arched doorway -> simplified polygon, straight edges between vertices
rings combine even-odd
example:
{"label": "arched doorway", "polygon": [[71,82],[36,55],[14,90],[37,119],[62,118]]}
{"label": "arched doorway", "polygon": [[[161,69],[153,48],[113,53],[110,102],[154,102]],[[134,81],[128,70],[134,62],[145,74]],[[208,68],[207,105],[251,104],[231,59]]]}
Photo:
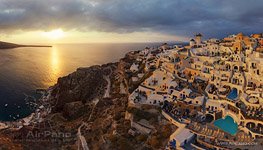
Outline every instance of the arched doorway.
{"label": "arched doorway", "polygon": [[246,125],[247,128],[250,129],[254,129],[256,126],[257,125],[253,122],[248,122]]}
{"label": "arched doorway", "polygon": [[211,114],[206,114],[205,122],[210,123],[213,121],[214,121],[214,116]]}
{"label": "arched doorway", "polygon": [[233,70],[236,72],[238,72],[239,69],[238,66],[234,66]]}

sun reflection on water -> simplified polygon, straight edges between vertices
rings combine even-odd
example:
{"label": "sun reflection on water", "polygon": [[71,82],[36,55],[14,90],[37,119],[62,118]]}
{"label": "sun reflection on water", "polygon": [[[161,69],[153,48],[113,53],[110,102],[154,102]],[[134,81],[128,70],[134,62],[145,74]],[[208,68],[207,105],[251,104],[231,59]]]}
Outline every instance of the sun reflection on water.
{"label": "sun reflection on water", "polygon": [[54,46],[51,50],[50,61],[50,70],[51,68],[50,76],[50,81],[51,79],[50,83],[51,81],[54,85],[56,82],[58,77],[59,77],[61,69],[60,66],[60,61],[59,52],[57,48],[55,47]]}

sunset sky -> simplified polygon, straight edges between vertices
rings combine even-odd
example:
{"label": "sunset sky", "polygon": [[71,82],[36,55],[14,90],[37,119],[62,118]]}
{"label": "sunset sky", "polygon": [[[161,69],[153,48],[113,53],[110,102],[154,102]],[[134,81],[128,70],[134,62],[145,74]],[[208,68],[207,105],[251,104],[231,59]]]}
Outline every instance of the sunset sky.
{"label": "sunset sky", "polygon": [[0,40],[19,43],[73,43],[106,42],[147,42],[170,41],[187,41],[195,33],[202,32],[206,38],[213,37],[220,38],[224,36],[242,31],[247,34],[262,32],[263,16],[263,0],[166,0],[0,0]]}

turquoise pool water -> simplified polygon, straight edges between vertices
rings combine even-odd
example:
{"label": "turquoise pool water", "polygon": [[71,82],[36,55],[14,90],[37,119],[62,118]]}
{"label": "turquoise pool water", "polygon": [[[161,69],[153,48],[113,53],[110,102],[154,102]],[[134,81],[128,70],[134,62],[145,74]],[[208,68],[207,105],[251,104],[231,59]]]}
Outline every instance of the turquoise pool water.
{"label": "turquoise pool water", "polygon": [[216,126],[222,130],[226,132],[232,134],[230,135],[235,135],[237,133],[238,125],[239,124],[235,123],[233,118],[229,116],[226,116],[225,119],[222,118],[215,121],[214,124]]}
{"label": "turquoise pool water", "polygon": [[235,88],[233,89],[232,89],[227,97],[227,98],[232,100],[236,100],[236,99],[238,96],[237,89]]}

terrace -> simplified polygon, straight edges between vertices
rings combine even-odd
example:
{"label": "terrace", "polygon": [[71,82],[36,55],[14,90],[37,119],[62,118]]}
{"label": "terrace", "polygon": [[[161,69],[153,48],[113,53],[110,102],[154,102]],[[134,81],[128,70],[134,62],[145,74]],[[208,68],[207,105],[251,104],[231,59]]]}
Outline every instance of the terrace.
{"label": "terrace", "polygon": [[163,106],[162,109],[163,111],[171,117],[178,122],[183,123],[183,112],[180,108],[165,101]]}
{"label": "terrace", "polygon": [[207,66],[213,67],[214,66],[213,63],[209,63],[208,61],[205,61],[203,64]]}
{"label": "terrace", "polygon": [[187,79],[187,76],[184,74],[180,72],[177,73],[177,74],[180,78]]}
{"label": "terrace", "polygon": [[198,136],[196,140],[196,144],[199,146],[205,146],[204,150],[205,149],[215,149],[216,148],[223,149],[223,147],[219,147],[214,139],[210,139],[206,138],[203,136]]}
{"label": "terrace", "polygon": [[230,91],[230,86],[225,85],[221,88],[223,89],[219,89],[219,94],[222,95],[227,95]]}
{"label": "terrace", "polygon": [[251,96],[253,97],[249,97],[249,99],[247,101],[250,103],[255,104],[259,104],[259,99],[257,97]]}
{"label": "terrace", "polygon": [[211,84],[208,90],[208,93],[211,94],[216,94],[217,88],[214,84]]}
{"label": "terrace", "polygon": [[202,96],[200,93],[194,92],[193,91],[189,94],[189,98],[194,99],[197,97]]}
{"label": "terrace", "polygon": [[206,112],[207,111],[212,114],[219,111],[218,107],[214,106],[209,106],[206,108]]}
{"label": "terrace", "polygon": [[258,108],[250,106],[246,106],[245,108],[241,108],[241,112],[246,119],[250,119],[263,121],[263,108],[262,106]]}
{"label": "terrace", "polygon": [[217,140],[224,141],[234,141],[245,142],[249,142],[253,141],[252,137],[242,131],[238,131],[235,136],[232,135],[228,133],[223,131],[211,124],[203,124],[205,125],[195,122],[193,122],[188,125],[187,126],[187,127],[199,136],[201,136],[206,139],[209,139],[208,142],[210,141],[211,144],[213,144],[213,140],[216,138]]}
{"label": "terrace", "polygon": [[260,124],[260,122],[257,126],[254,122],[250,122],[246,124],[246,127],[251,131],[255,133],[262,134],[263,134],[263,124]]}
{"label": "terrace", "polygon": [[[205,150],[211,148],[209,149],[214,149],[212,148],[218,147],[214,145],[216,144],[209,144],[212,142],[208,143],[204,141],[204,137],[198,136],[197,136],[196,140],[193,144],[196,149],[200,149]],[[222,148],[221,146],[220,148]]]}
{"label": "terrace", "polygon": [[133,102],[135,103],[139,103],[148,99],[147,98],[146,92],[138,89],[136,89],[133,94],[134,94],[133,97]]}
{"label": "terrace", "polygon": [[169,92],[167,93],[171,94],[175,91],[181,92],[179,91],[181,91],[185,88],[187,87],[187,82],[181,80],[177,78],[176,78],[172,80],[172,82],[176,82],[176,86],[170,86],[169,88]]}
{"label": "terrace", "polygon": [[194,91],[199,91],[200,92],[205,90],[207,86],[208,83],[206,83],[208,82],[202,79],[199,78],[201,77],[197,77],[194,81],[191,86],[191,90],[193,88]]}
{"label": "terrace", "polygon": [[182,107],[176,104],[177,103],[172,103],[165,101],[164,102],[164,106],[163,104],[162,110],[170,116],[177,121],[182,122],[183,122],[184,119],[189,119],[193,121],[196,121],[201,122],[202,119],[199,115],[198,117],[198,113],[197,110],[191,110],[187,108]]}

